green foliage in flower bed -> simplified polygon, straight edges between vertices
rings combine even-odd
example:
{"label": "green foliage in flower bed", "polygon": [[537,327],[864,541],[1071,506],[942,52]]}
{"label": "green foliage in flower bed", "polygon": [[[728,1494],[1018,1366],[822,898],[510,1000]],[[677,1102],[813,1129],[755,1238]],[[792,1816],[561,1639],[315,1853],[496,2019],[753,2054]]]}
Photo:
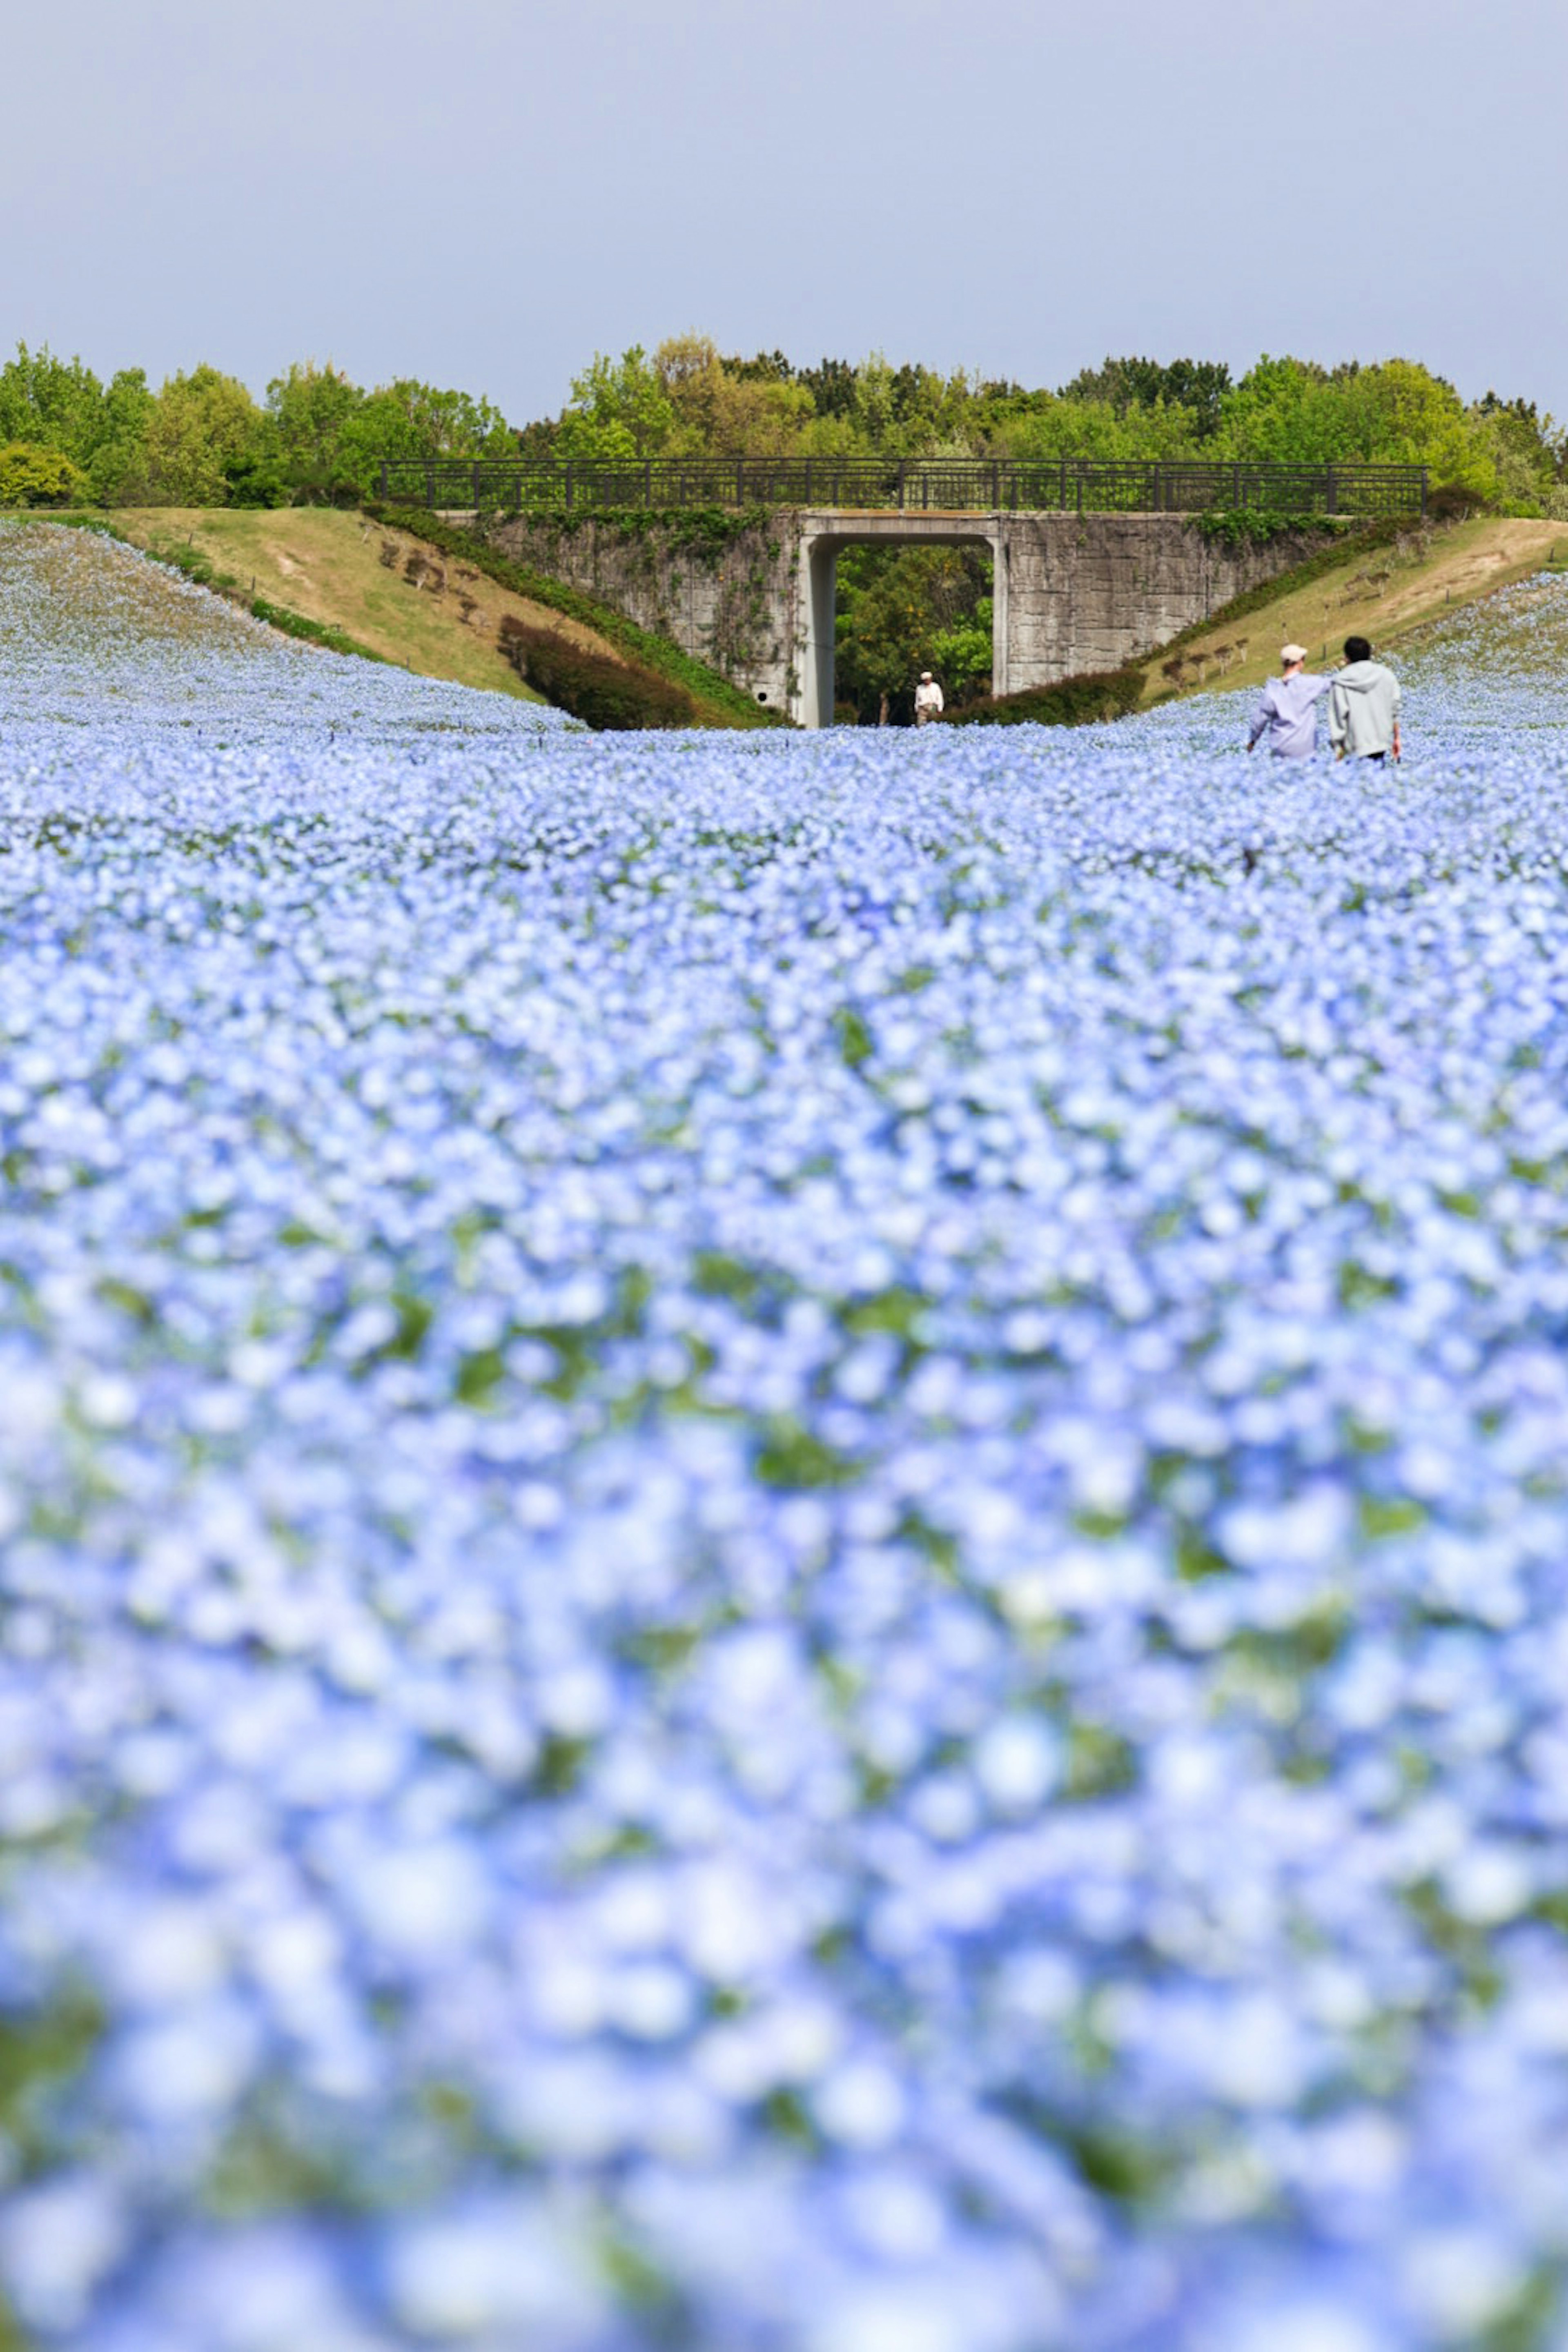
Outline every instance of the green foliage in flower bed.
{"label": "green foliage in flower bed", "polygon": [[331,624],[322,624],[259,595],[248,599],[247,608],[254,617],[286,635],[322,646],[326,649],[375,662],[383,662],[384,657]]}
{"label": "green foliage in flower bed", "polygon": [[93,511],[66,510],[49,512],[46,519],[50,528],[64,528],[89,532],[121,545],[130,545],[131,541],[118,525],[107,515]]}

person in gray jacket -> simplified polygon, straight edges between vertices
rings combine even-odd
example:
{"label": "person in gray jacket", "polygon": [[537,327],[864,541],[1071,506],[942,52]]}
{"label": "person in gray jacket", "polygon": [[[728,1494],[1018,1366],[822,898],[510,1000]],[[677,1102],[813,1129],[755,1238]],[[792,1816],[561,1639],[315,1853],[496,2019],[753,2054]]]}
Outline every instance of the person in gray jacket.
{"label": "person in gray jacket", "polygon": [[1305,670],[1306,649],[1296,644],[1287,644],[1281,651],[1282,675],[1266,683],[1255,712],[1247,747],[1249,752],[1267,733],[1270,752],[1277,757],[1301,760],[1311,756],[1317,749],[1317,701],[1331,687],[1330,677],[1308,675]]}
{"label": "person in gray jacket", "polygon": [[1373,660],[1371,644],[1363,637],[1352,635],[1344,643],[1346,666],[1333,677],[1330,699],[1329,738],[1337,760],[1348,756],[1384,763],[1391,751],[1396,762],[1401,757],[1401,693],[1397,679],[1388,667]]}

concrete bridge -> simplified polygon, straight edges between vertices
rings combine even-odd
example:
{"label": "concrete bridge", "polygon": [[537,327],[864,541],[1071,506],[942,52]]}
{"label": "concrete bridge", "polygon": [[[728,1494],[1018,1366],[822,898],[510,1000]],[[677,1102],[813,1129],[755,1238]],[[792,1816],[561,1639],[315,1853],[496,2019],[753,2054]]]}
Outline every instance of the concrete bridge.
{"label": "concrete bridge", "polygon": [[[497,460],[383,468],[385,497],[395,504],[427,504],[479,530],[518,560],[593,593],[743,683],[759,699],[810,729],[833,722],[836,567],[839,551],[853,545],[978,544],[993,558],[993,690],[1008,694],[1136,658],[1299,560],[1315,545],[1317,517],[1424,514],[1427,477],[1421,467],[1267,467],[1115,464],[1084,461],[703,459],[637,461],[617,467],[522,466]],[[1233,543],[1198,530],[1195,515],[1220,509],[1271,511],[1285,527],[1263,544]],[[700,513],[721,518],[712,531],[698,527]]]}
{"label": "concrete bridge", "polygon": [[1258,547],[1208,541],[1186,517],[1154,513],[883,513],[824,509],[789,511],[750,525],[716,553],[704,552],[666,528],[647,527],[633,534],[603,515],[565,529],[549,518],[462,518],[517,561],[584,589],[734,677],[764,704],[810,729],[832,723],[834,705],[836,568],[840,551],[857,545],[979,544],[993,557],[993,680],[996,693],[1016,691],[1087,671],[1107,669],[1159,646],[1180,631],[1310,552],[1321,541],[1310,530],[1289,531]]}
{"label": "concrete bridge", "polygon": [[[838,509],[800,513],[795,520],[794,577],[778,583],[771,664],[757,666],[752,689],[771,700],[782,694],[791,718],[808,729],[832,723],[835,706],[836,561],[846,546],[978,544],[989,550],[993,564],[993,692],[1004,696],[1081,673],[1112,668],[1156,647],[1246,590],[1299,560],[1313,542],[1310,532],[1288,532],[1262,546],[1232,548],[1206,540],[1185,517],[1158,513],[858,513]],[[779,647],[788,648],[788,662],[780,668]]]}

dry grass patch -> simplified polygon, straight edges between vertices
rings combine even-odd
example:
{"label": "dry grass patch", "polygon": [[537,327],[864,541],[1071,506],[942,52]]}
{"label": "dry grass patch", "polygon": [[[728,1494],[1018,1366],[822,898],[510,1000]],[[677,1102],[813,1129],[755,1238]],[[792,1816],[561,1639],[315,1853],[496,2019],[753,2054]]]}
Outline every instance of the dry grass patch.
{"label": "dry grass patch", "polygon": [[343,631],[362,645],[416,673],[538,701],[542,698],[520,680],[499,646],[500,625],[508,615],[531,628],[550,628],[595,652],[619,658],[592,630],[508,591],[412,537],[355,515],[314,508],[272,510],[142,509],[120,510],[113,520],[134,543],[155,554],[178,545],[193,547],[250,592]]}
{"label": "dry grass patch", "polygon": [[1310,667],[1339,660],[1347,635],[1364,635],[1380,654],[1436,617],[1531,575],[1551,559],[1554,549],[1568,552],[1568,524],[1493,518],[1410,531],[1402,542],[1367,553],[1348,555],[1342,566],[1247,614],[1242,622],[1200,633],[1167,662],[1151,661],[1146,689],[1149,701],[1174,688],[1183,692],[1259,685],[1278,670],[1280,646],[1295,641],[1308,647]]}

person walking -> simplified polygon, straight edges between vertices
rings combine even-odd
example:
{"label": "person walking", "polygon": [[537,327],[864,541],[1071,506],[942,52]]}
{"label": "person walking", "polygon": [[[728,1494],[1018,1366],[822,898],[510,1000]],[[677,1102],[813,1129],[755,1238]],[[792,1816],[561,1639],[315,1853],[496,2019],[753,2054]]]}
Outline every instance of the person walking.
{"label": "person walking", "polygon": [[1317,702],[1331,688],[1331,677],[1306,673],[1307,649],[1292,642],[1281,648],[1281,676],[1266,683],[1255,712],[1247,747],[1249,753],[1266,734],[1273,757],[1297,760],[1310,758],[1317,750]]}
{"label": "person walking", "polygon": [[1338,760],[1348,756],[1384,763],[1390,751],[1397,763],[1401,756],[1401,689],[1393,670],[1373,659],[1371,643],[1362,635],[1351,635],[1344,642],[1345,667],[1333,675],[1330,698],[1329,739]]}
{"label": "person walking", "polygon": [[944,710],[944,700],[942,688],[928,669],[921,673],[914,696],[915,720],[917,727],[922,727],[940,718]]}

